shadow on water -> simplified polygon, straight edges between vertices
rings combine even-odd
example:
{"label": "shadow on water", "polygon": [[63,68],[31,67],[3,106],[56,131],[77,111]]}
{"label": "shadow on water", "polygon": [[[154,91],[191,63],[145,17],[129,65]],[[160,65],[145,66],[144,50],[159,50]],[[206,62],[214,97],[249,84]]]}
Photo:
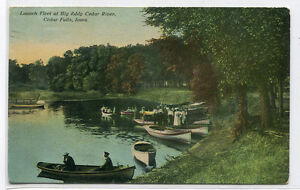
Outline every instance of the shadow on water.
{"label": "shadow on water", "polygon": [[156,160],[154,159],[152,164],[150,165],[152,166],[149,166],[145,165],[145,164],[134,157],[133,156],[134,162],[136,167],[142,170],[143,174],[144,173],[150,172],[152,169],[156,168]]}
{"label": "shadow on water", "polygon": [[96,179],[92,179],[86,178],[88,179],[83,179],[77,178],[79,179],[66,178],[62,178],[55,175],[52,175],[44,172],[40,172],[37,177],[46,178],[60,181],[67,184],[76,184],[80,183],[87,184],[118,184],[127,182],[129,180],[119,179],[100,179],[102,180]]}

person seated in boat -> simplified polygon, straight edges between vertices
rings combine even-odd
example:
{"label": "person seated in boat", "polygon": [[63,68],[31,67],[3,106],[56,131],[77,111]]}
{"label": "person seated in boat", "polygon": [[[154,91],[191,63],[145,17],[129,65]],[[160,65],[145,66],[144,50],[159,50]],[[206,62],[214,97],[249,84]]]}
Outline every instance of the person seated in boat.
{"label": "person seated in boat", "polygon": [[111,170],[113,169],[113,165],[111,160],[109,156],[109,153],[108,152],[104,152],[103,155],[105,162],[100,166],[98,170]]}
{"label": "person seated in boat", "polygon": [[75,168],[75,163],[72,157],[68,155],[70,154],[66,152],[63,156],[63,160],[64,166],[61,168],[64,170],[74,170]]}

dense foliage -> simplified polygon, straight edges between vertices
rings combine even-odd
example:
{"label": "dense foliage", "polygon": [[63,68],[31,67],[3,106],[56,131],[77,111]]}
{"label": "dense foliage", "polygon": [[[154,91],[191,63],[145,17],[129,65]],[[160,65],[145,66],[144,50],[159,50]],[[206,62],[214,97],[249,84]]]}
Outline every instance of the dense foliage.
{"label": "dense foliage", "polygon": [[167,86],[182,85],[184,82],[178,74],[170,71],[166,71],[165,67],[161,63],[161,55],[158,48],[153,45],[142,45],[138,44],[134,46],[130,45],[123,47],[117,47],[108,45],[96,45],[88,47],[81,47],[73,51],[67,50],[62,57],[58,56],[51,57],[46,65],[39,60],[34,63],[28,64],[18,64],[16,60],[9,60],[9,81],[11,86],[19,83],[32,85],[35,88],[49,88],[54,91],[58,92],[65,91],[88,91],[93,90],[98,91],[104,94],[111,93],[119,93],[132,94],[136,93],[138,88],[145,87],[158,87]]}
{"label": "dense foliage", "polygon": [[[290,25],[288,9],[276,8],[145,8],[144,13],[146,17],[146,23],[150,25],[162,28],[165,36],[169,37],[176,36],[181,38],[188,45],[197,42],[198,46],[198,51],[208,56],[217,69],[220,77],[218,88],[221,95],[236,94],[238,102],[238,113],[239,117],[237,127],[239,131],[248,127],[247,94],[249,90],[260,92],[261,127],[269,127],[273,125],[272,120],[273,112],[271,105],[275,106],[274,101],[278,96],[280,114],[282,113],[283,89],[282,90],[284,81],[288,80],[289,72],[289,25]],[[191,69],[193,66],[185,65]]]}

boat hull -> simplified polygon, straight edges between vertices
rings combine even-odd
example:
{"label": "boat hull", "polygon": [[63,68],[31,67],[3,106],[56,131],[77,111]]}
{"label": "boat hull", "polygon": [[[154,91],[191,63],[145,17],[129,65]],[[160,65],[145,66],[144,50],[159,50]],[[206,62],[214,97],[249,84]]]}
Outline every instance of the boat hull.
{"label": "boat hull", "polygon": [[131,151],[134,157],[141,162],[147,166],[153,166],[155,165],[155,161],[156,151],[154,148],[152,150],[146,151],[141,151],[137,150],[136,146],[139,145],[151,145],[153,147],[150,143],[142,141],[138,141],[140,142],[137,142],[132,146]]}
{"label": "boat hull", "polygon": [[14,104],[10,106],[12,107],[10,108],[16,108],[25,109],[29,109],[42,108],[43,110],[44,106],[44,105],[37,104],[33,105],[22,105]]}
{"label": "boat hull", "polygon": [[115,169],[108,171],[96,171],[96,169],[100,167],[98,166],[92,166],[76,165],[76,169],[73,171],[66,171],[58,169],[56,169],[63,166],[62,164],[58,164],[39,162],[36,166],[45,174],[50,175],[54,178],[64,180],[92,180],[113,179],[128,180],[132,179],[132,178],[134,174],[135,166],[130,166],[126,167],[124,166],[116,167]]}
{"label": "boat hull", "polygon": [[205,125],[210,125],[211,123],[209,119],[205,119],[205,120],[194,121],[193,124],[196,125],[202,125],[200,124]]}
{"label": "boat hull", "polygon": [[144,127],[148,133],[152,136],[162,139],[174,141],[180,142],[188,144],[192,143],[191,142],[191,131],[189,130],[183,129],[165,130],[163,131],[152,129],[151,126],[144,126]]}
{"label": "boat hull", "polygon": [[133,115],[135,113],[133,112],[127,112],[121,111],[120,114],[123,115]]}
{"label": "boat hull", "polygon": [[192,134],[203,135],[207,135],[208,133],[208,127],[204,126],[202,127],[193,128],[189,129],[192,133]]}
{"label": "boat hull", "polygon": [[102,117],[110,117],[114,114],[111,113],[108,113],[102,112]]}
{"label": "boat hull", "polygon": [[153,125],[154,123],[154,121],[145,121],[141,119],[134,119],[134,120],[137,124],[144,125]]}

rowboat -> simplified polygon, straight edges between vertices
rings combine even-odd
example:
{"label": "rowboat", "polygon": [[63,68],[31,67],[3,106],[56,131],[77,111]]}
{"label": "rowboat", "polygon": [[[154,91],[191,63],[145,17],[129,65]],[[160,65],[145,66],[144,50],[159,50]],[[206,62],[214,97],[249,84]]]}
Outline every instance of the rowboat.
{"label": "rowboat", "polygon": [[191,106],[203,106],[201,105],[205,104],[205,102],[194,102],[196,103],[192,103],[187,106],[193,107]]}
{"label": "rowboat", "polygon": [[147,121],[140,119],[134,119],[135,122],[141,125],[154,125],[154,121]]}
{"label": "rowboat", "polygon": [[121,111],[120,114],[123,115],[133,115],[135,113],[133,111],[129,110],[125,111]]}
{"label": "rowboat", "polygon": [[102,111],[101,115],[102,113],[102,117],[109,117],[113,115],[113,113],[111,112],[107,113]]}
{"label": "rowboat", "polygon": [[140,111],[140,114],[144,115],[148,115],[149,116],[154,115],[154,112],[152,111]]}
{"label": "rowboat", "polygon": [[203,120],[195,121],[191,124],[195,125],[199,125],[204,124],[202,125],[207,125],[211,124],[211,123],[209,119],[205,119]]}
{"label": "rowboat", "polygon": [[44,105],[42,104],[13,104],[12,103],[11,108],[18,108],[27,109],[40,108],[44,108]]}
{"label": "rowboat", "polygon": [[192,134],[203,135],[207,135],[208,133],[208,127],[206,126],[202,126],[198,127],[200,126],[195,127],[189,126],[191,128],[187,129],[190,130]]}
{"label": "rowboat", "polygon": [[155,163],[156,149],[150,143],[143,141],[139,141],[135,143],[134,143],[131,149],[131,151],[132,153],[135,158],[143,163],[147,166],[151,166],[155,165]]}
{"label": "rowboat", "polygon": [[167,128],[182,130],[190,131],[192,134],[199,135],[207,135],[208,133],[208,126],[192,125],[188,125],[190,126],[185,127],[187,128],[178,126],[174,127],[175,126],[171,127],[169,127]]}
{"label": "rowboat", "polygon": [[100,167],[98,166],[86,165],[76,165],[74,170],[73,171],[63,170],[59,169],[63,167],[63,164],[50,163],[42,162],[38,162],[37,166],[41,171],[43,173],[51,176],[54,178],[62,180],[95,180],[113,179],[128,180],[132,179],[132,178],[134,174],[135,166],[114,166],[113,170],[102,171],[96,170]]}
{"label": "rowboat", "polygon": [[163,139],[168,140],[176,141],[185,143],[190,144],[191,142],[191,131],[186,129],[168,129],[160,130],[156,129],[157,127],[158,126],[149,125],[151,126],[146,125],[145,127],[144,125],[145,130],[152,136]]}

